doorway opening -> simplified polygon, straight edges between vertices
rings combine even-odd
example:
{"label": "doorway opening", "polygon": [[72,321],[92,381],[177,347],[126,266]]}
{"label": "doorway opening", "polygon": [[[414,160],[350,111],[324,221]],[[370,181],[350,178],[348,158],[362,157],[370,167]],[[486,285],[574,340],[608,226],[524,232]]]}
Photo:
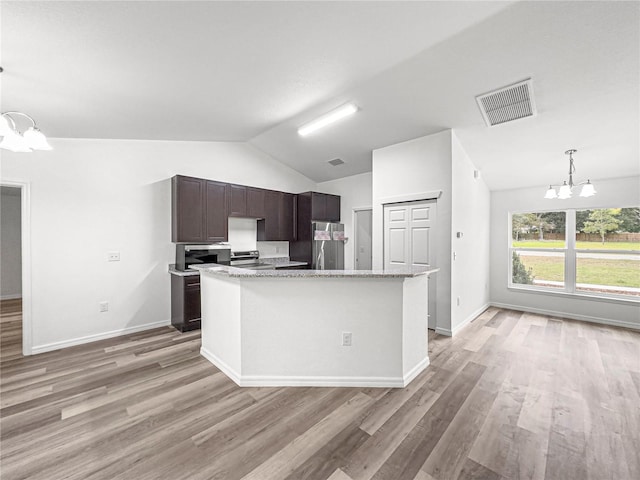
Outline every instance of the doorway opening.
{"label": "doorway opening", "polygon": [[354,269],[359,270],[371,270],[372,266],[372,208],[355,208],[354,211],[354,264]]}
{"label": "doorway opening", "polygon": [[0,341],[3,352],[3,359],[7,359],[8,354],[12,359],[31,354],[31,317],[30,262],[29,197],[28,184],[19,182],[9,182],[3,180],[0,186],[0,297]]}

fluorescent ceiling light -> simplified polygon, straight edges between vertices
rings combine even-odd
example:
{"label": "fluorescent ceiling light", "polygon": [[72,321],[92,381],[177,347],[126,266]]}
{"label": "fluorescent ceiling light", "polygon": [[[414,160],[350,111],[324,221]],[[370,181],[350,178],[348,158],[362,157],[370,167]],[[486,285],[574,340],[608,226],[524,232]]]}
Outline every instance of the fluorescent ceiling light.
{"label": "fluorescent ceiling light", "polygon": [[356,112],[359,109],[354,105],[349,103],[323,115],[310,123],[304,125],[298,129],[298,133],[302,136],[305,136],[317,130],[348,116]]}

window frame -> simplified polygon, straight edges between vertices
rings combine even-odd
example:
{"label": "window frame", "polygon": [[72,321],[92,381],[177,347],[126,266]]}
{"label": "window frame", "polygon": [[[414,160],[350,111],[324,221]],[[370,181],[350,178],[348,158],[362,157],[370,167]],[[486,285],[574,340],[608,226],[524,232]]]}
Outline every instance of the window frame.
{"label": "window frame", "polygon": [[[576,211],[581,210],[595,210],[599,208],[575,208],[542,210],[512,211],[508,212],[508,263],[507,289],[522,291],[590,299],[611,301],[615,303],[640,303],[640,296],[601,292],[593,293],[577,289],[577,258],[579,253],[605,253],[639,255],[637,250],[580,249],[576,249]],[[546,213],[549,212],[565,212],[565,248],[519,247],[513,247],[513,215],[532,213]],[[525,284],[513,283],[513,252],[530,251],[564,252],[564,287],[548,287]]]}
{"label": "window frame", "polygon": [[[530,210],[532,211],[509,212],[508,217],[508,256],[508,288],[530,290],[534,290],[539,292],[552,293],[566,293],[567,281],[566,282],[567,273],[567,245],[568,241],[566,224],[568,220],[566,210],[548,210],[544,212],[565,212],[565,246],[562,248],[524,247],[513,247],[513,237],[512,218],[514,214],[541,213],[539,210]],[[564,287],[548,287],[537,285],[513,283],[513,252],[519,251],[537,251],[557,253],[563,253],[564,257]]]}

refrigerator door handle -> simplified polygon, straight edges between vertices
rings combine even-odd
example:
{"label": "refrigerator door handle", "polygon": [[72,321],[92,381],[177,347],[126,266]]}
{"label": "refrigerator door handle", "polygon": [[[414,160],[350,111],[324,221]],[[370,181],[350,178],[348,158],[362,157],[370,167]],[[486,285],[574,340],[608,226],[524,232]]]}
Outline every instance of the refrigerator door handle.
{"label": "refrigerator door handle", "polygon": [[322,241],[321,244],[317,261],[320,271],[325,269],[325,253],[324,251],[325,241]]}

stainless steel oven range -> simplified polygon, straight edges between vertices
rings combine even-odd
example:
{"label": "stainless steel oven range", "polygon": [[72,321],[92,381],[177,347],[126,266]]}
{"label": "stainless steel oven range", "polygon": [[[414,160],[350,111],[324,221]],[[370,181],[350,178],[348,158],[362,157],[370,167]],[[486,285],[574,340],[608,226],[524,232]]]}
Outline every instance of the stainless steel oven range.
{"label": "stainless steel oven range", "polygon": [[251,250],[249,251],[239,251],[231,252],[230,262],[230,266],[238,268],[244,268],[256,270],[274,270],[276,265],[259,260],[259,251],[255,250]]}

